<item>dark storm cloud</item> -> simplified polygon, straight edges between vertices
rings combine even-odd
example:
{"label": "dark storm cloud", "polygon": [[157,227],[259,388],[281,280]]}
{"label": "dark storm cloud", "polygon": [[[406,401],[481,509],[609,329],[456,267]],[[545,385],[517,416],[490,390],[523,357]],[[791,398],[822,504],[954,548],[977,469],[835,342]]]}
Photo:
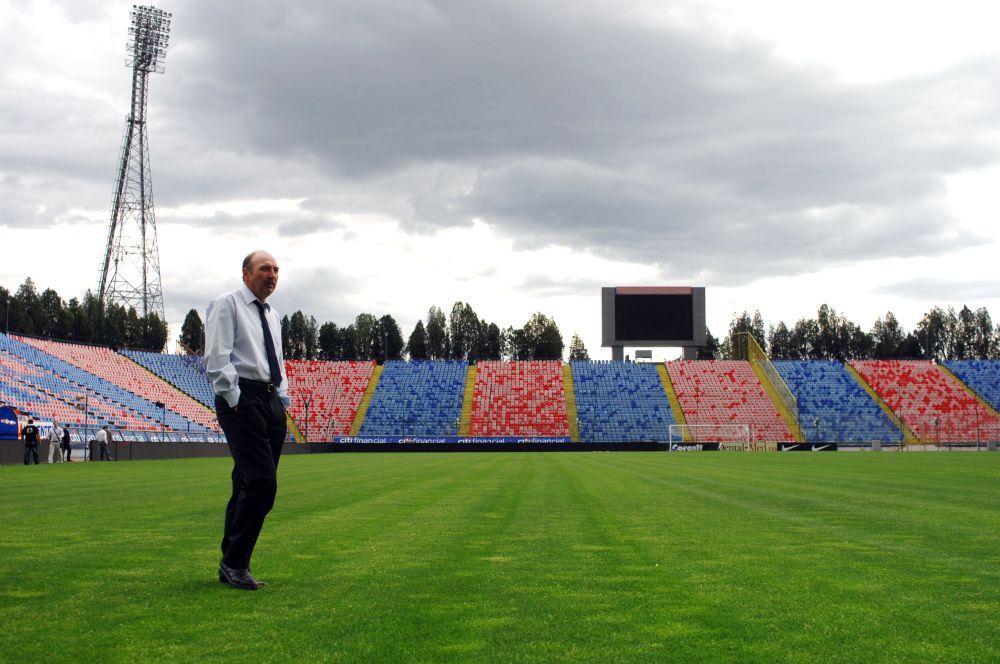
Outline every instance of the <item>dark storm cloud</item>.
{"label": "dark storm cloud", "polygon": [[[944,208],[945,176],[996,163],[1000,78],[996,58],[971,61],[935,75],[880,85],[846,85],[825,70],[796,68],[773,57],[769,43],[722,40],[678,28],[641,26],[614,18],[615,4],[507,0],[470,2],[365,0],[355,2],[236,0],[205,2],[176,0],[167,74],[152,81],[150,129],[158,203],[167,205],[260,198],[304,199],[302,217],[284,221],[283,233],[295,235],[322,230],[326,219],[353,212],[399,218],[407,231],[428,232],[481,219],[525,249],[551,244],[589,250],[609,258],[657,264],[664,274],[697,275],[723,285],[867,258],[940,254],[977,243]],[[110,167],[99,167],[91,196],[104,203],[110,188]],[[25,225],[30,204],[15,199],[15,215]],[[30,161],[30,150],[22,149],[0,163]],[[99,5],[90,2],[74,14],[91,17]]]}
{"label": "dark storm cloud", "polygon": [[300,219],[282,222],[278,228],[279,235],[286,237],[301,237],[315,234],[320,232],[343,227],[341,223],[319,217],[312,217],[310,218]]}
{"label": "dark storm cloud", "polygon": [[[190,72],[174,77],[170,112],[212,130],[200,133],[211,145],[240,145],[295,162],[307,159],[325,168],[343,191],[408,170],[412,189],[386,189],[386,198],[408,227],[426,230],[481,218],[526,247],[553,244],[585,248],[610,257],[661,264],[674,273],[707,269],[720,280],[784,272],[864,258],[934,254],[970,245],[978,238],[953,231],[956,223],[940,205],[946,174],[991,164],[998,157],[995,143],[981,139],[993,126],[999,105],[994,62],[969,62],[964,69],[881,87],[842,85],[822,70],[797,70],[772,58],[766,45],[749,42],[724,47],[682,30],[643,28],[549,3],[368,2],[339,4],[182,3],[176,8],[177,44],[173,66]],[[470,184],[461,188],[433,185],[444,167]],[[950,104],[970,93],[977,104]]]}
{"label": "dark storm cloud", "polygon": [[205,214],[181,216],[170,211],[161,209],[157,216],[157,222],[159,226],[183,225],[199,228],[205,228],[222,232],[241,234],[277,227],[280,222],[280,216],[272,213],[249,213],[237,215],[217,210]]}

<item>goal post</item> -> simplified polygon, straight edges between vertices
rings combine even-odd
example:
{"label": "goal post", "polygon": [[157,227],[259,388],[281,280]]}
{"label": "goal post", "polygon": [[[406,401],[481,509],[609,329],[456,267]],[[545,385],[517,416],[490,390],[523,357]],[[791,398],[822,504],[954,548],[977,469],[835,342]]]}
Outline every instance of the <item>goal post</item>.
{"label": "goal post", "polygon": [[717,443],[744,451],[750,449],[750,427],[746,424],[728,424],[669,424],[669,441],[670,445],[682,443]]}

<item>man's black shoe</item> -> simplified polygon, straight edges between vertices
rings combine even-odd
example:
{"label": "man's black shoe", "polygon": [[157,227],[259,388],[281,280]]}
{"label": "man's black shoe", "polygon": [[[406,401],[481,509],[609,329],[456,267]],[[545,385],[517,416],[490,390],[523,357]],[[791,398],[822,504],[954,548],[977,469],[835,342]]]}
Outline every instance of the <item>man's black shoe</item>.
{"label": "man's black shoe", "polygon": [[267,582],[259,582],[254,579],[248,569],[235,569],[220,562],[219,569],[219,580],[223,583],[227,583],[232,586],[240,589],[251,590],[256,590],[267,586]]}

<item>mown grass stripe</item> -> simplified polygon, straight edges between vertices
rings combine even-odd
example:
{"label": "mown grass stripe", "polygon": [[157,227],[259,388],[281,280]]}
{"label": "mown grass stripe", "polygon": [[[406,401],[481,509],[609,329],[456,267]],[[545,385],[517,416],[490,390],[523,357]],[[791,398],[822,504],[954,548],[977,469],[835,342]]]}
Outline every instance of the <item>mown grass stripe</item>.
{"label": "mown grass stripe", "polygon": [[[214,577],[230,461],[221,459],[0,468],[0,617],[7,626],[0,641],[4,659],[12,661],[229,661],[243,659],[274,661],[707,661],[981,661],[996,660],[1000,575],[1000,456],[991,454],[766,454],[568,453],[477,454],[345,454],[289,456],[281,461],[279,496],[258,547],[253,571],[274,584],[260,593],[242,593],[220,586]],[[47,616],[57,616],[69,629],[53,629]]]}

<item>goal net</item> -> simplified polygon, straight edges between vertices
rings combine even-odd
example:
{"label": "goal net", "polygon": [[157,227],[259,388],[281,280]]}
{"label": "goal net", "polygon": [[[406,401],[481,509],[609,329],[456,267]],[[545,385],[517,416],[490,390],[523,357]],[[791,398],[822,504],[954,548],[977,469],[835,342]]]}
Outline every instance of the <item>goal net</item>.
{"label": "goal net", "polygon": [[750,426],[745,424],[711,424],[685,425],[671,424],[669,428],[669,444],[682,443],[718,443],[726,449],[750,450]]}

